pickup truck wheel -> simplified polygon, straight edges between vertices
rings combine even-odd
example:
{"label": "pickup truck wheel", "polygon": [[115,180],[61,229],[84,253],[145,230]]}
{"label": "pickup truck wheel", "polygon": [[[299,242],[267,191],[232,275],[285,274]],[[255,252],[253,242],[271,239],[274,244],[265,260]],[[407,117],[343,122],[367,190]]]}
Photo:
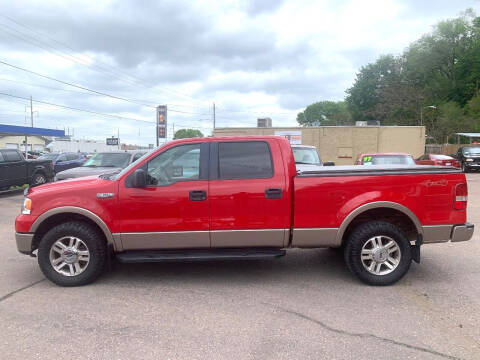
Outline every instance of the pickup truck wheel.
{"label": "pickup truck wheel", "polygon": [[68,222],[56,226],[46,233],[39,245],[38,252],[38,262],[42,271],[47,278],[56,284],[62,286],[78,286],[90,283],[97,279],[103,271],[106,260],[106,248],[105,241],[95,228],[86,223],[80,222]]}
{"label": "pickup truck wheel", "polygon": [[365,283],[372,285],[389,285],[394,283],[401,279],[409,269],[412,259],[410,242],[401,230],[391,223],[379,221],[372,221],[361,225],[354,230],[350,236],[345,247],[344,256],[349,270]]}
{"label": "pickup truck wheel", "polygon": [[46,176],[41,173],[38,173],[34,175],[31,181],[31,185],[33,186],[43,184],[47,182],[47,180]]}

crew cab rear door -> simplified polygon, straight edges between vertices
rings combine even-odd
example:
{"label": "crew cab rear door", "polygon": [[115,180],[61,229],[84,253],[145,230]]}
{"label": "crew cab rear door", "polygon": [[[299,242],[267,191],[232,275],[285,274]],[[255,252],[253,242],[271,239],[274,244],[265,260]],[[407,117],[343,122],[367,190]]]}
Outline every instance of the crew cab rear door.
{"label": "crew cab rear door", "polygon": [[286,244],[290,218],[290,201],[286,194],[286,176],[279,145],[275,139],[266,140],[228,141],[211,142],[210,151],[210,179],[209,186],[211,229],[211,246],[216,248],[223,247],[282,247]]}

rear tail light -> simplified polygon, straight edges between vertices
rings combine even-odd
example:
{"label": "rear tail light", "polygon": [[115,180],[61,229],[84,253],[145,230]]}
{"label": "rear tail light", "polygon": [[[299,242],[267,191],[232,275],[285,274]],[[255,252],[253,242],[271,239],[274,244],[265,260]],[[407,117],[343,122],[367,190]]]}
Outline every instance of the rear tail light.
{"label": "rear tail light", "polygon": [[461,183],[456,185],[455,189],[454,200],[454,209],[459,210],[465,210],[467,206],[468,195],[468,191],[467,184],[465,183]]}

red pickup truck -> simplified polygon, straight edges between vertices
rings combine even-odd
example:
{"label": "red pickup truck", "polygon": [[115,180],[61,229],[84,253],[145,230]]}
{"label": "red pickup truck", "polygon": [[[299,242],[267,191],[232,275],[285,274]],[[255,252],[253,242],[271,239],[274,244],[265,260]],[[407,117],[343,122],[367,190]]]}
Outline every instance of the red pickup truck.
{"label": "red pickup truck", "polygon": [[419,262],[421,244],[466,241],[472,237],[474,226],[466,222],[467,186],[465,175],[455,168],[428,166],[350,166],[328,167],[297,173],[291,147],[284,138],[273,137],[255,137],[188,139],[173,141],[146,155],[116,175],[92,176],[37,186],[26,191],[22,212],[16,219],[16,243],[20,253],[32,255],[38,249],[38,263],[45,276],[58,285],[67,286],[83,285],[94,281],[114,257],[122,262],[152,262],[156,261],[255,258],[271,258],[285,255],[288,248],[343,248],[345,261],[350,271],[367,284],[386,285],[396,282],[408,271],[412,260]]}

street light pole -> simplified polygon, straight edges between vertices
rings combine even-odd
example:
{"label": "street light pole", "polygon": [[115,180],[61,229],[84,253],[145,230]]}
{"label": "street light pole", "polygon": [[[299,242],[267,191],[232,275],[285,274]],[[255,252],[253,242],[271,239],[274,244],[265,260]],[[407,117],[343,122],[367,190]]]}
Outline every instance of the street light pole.
{"label": "street light pole", "polygon": [[421,107],[420,118],[421,122],[420,125],[423,126],[423,109],[426,108],[436,109],[437,107],[433,105],[429,105],[431,106],[425,106]]}

